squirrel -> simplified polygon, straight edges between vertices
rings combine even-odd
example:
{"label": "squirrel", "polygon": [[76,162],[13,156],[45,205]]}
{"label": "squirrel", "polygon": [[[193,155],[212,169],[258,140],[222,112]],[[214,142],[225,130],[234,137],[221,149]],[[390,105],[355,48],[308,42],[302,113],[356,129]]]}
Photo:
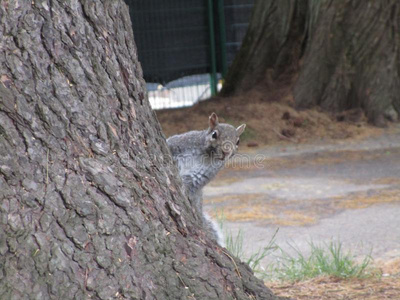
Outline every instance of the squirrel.
{"label": "squirrel", "polygon": [[243,124],[236,128],[231,125],[223,123],[219,123],[217,114],[213,113],[209,117],[209,125],[208,129],[200,131],[192,131],[177,135],[172,136],[167,139],[167,143],[171,152],[173,159],[178,166],[179,174],[182,179],[185,189],[187,195],[196,212],[201,218],[203,226],[213,239],[218,242],[221,246],[224,246],[223,237],[218,225],[203,211],[203,205],[202,188],[212,180],[223,167],[226,161],[232,157],[237,152],[239,144],[239,138],[247,125]]}

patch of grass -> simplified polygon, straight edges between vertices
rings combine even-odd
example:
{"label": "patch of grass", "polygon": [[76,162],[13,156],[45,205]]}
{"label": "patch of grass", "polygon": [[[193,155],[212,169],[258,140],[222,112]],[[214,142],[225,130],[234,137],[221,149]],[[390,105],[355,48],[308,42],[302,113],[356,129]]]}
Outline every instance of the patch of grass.
{"label": "patch of grass", "polygon": [[232,233],[228,234],[225,233],[225,243],[226,247],[230,253],[244,261],[243,242],[243,234],[242,230],[239,230],[236,236],[232,236],[234,235]]}
{"label": "patch of grass", "polygon": [[[279,227],[271,238],[267,246],[260,249],[249,256],[246,256],[243,247],[245,236],[241,229],[235,236],[230,232],[224,231],[226,248],[235,256],[248,264],[251,268],[260,278],[264,279],[294,282],[324,276],[333,277],[342,279],[355,278],[364,278],[376,275],[375,271],[371,266],[372,258],[368,254],[361,262],[357,262],[356,258],[352,255],[350,251],[344,252],[342,242],[338,241],[332,241],[326,244],[321,245],[317,245],[312,242],[309,243],[310,249],[308,256],[301,253],[299,249],[292,245],[290,245],[295,254],[289,254],[276,244],[276,237]],[[225,219],[223,211],[219,211],[216,215],[219,225],[222,231]],[[274,261],[266,266],[262,266],[261,262],[269,255],[274,255]],[[280,253],[275,254],[276,250]]]}
{"label": "patch of grass", "polygon": [[307,256],[303,255],[296,247],[292,246],[296,255],[291,255],[280,248],[281,254],[278,258],[278,262],[270,267],[270,273],[268,277],[287,281],[298,281],[323,276],[332,276],[338,278],[360,278],[372,276],[372,272],[369,271],[369,267],[372,260],[370,256],[366,256],[360,263],[357,263],[354,256],[349,252],[344,252],[342,248],[342,243],[338,241],[333,241],[322,246],[310,242],[310,254]]}
{"label": "patch of grass", "polygon": [[276,251],[278,248],[275,241],[279,228],[278,228],[270,240],[267,246],[259,249],[249,257],[246,257],[243,250],[243,244],[244,238],[242,230],[239,230],[236,236],[233,236],[232,233],[225,233],[225,241],[226,247],[229,251],[231,253],[249,265],[251,269],[261,277],[265,277],[264,273],[266,269],[261,266],[261,261],[266,257]]}
{"label": "patch of grass", "polygon": [[276,244],[276,236],[279,230],[279,228],[277,228],[277,229],[270,240],[266,247],[264,247],[260,249],[249,257],[246,262],[251,268],[251,269],[261,277],[265,277],[265,273],[266,269],[261,266],[261,261],[266,257],[274,252],[279,248]]}

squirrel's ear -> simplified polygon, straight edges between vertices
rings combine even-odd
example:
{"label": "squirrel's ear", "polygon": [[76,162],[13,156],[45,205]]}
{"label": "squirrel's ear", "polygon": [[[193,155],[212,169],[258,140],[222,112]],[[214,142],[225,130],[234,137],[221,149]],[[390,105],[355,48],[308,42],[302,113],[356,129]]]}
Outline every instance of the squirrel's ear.
{"label": "squirrel's ear", "polygon": [[239,136],[244,132],[246,125],[247,124],[244,124],[240,125],[240,126],[236,128],[237,135]]}
{"label": "squirrel's ear", "polygon": [[209,117],[209,127],[212,129],[216,127],[219,123],[218,120],[218,116],[213,112]]}

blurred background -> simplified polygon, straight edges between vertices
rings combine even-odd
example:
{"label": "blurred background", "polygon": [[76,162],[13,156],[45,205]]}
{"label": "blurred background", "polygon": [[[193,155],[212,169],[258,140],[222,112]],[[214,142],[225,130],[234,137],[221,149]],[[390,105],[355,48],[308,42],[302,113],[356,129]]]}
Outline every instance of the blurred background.
{"label": "blurred background", "polygon": [[[275,292],[284,295],[297,294],[298,299],[339,299],[380,299],[400,296],[400,166],[400,4],[395,0],[382,1],[224,0],[126,0],[129,6],[135,40],[147,87],[149,100],[167,137],[179,133],[207,128],[208,115],[216,111],[221,121],[235,125],[248,124],[241,140],[240,154],[204,189],[205,209],[220,222],[226,236],[229,250],[252,266],[253,270],[265,279],[298,282],[287,290],[284,284],[277,284]],[[301,298],[299,290],[306,291]]]}

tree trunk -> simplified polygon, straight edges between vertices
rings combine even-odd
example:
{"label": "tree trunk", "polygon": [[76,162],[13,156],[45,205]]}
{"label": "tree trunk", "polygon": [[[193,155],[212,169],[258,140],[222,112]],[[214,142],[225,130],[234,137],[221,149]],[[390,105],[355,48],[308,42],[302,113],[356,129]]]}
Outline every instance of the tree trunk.
{"label": "tree trunk", "polygon": [[240,93],[252,87],[265,79],[270,68],[274,70],[273,78],[277,78],[289,67],[293,64],[297,65],[300,55],[301,46],[304,40],[307,5],[307,1],[279,0],[256,0],[249,26],[241,47],[232,64],[229,70],[224,83],[221,95],[225,96]]}
{"label": "tree trunk", "polygon": [[255,10],[243,46],[228,73],[222,95],[237,93],[260,83],[266,76],[266,70],[272,69],[272,80],[279,80],[280,75],[289,73],[296,79],[292,90],[297,108],[307,108],[318,105],[329,111],[335,112],[359,107],[364,110],[369,120],[380,126],[384,115],[390,115],[395,120],[400,110],[400,5],[396,0],[375,1],[371,0],[345,0],[341,1],[323,0],[294,1],[286,0],[257,0],[255,6]]}
{"label": "tree trunk", "polygon": [[1,1],[0,9],[0,185],[0,299],[248,299],[276,299],[261,281],[255,278],[249,268],[208,239],[200,227],[198,218],[185,197],[159,124],[145,96],[145,88],[135,46],[127,7],[122,1],[78,0],[29,1]]}

